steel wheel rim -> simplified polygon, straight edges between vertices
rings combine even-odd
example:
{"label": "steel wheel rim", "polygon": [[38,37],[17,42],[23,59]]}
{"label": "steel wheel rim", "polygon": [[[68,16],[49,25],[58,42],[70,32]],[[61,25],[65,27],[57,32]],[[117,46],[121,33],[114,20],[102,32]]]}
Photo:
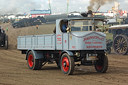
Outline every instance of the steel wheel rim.
{"label": "steel wheel rim", "polygon": [[69,68],[69,61],[67,57],[64,57],[62,60],[62,67],[64,71],[64,72],[68,72]]}
{"label": "steel wheel rim", "polygon": [[29,55],[28,62],[29,66],[32,67],[33,67],[33,63],[34,65],[33,60],[33,55]]}
{"label": "steel wheel rim", "polygon": [[124,37],[120,36],[118,36],[115,40],[114,45],[115,51],[120,54],[125,54],[127,51],[127,41]]}

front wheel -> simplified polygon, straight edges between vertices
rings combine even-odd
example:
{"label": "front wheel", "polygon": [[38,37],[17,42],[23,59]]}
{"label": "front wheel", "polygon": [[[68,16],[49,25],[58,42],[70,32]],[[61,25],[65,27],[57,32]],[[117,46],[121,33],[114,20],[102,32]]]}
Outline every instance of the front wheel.
{"label": "front wheel", "polygon": [[95,68],[97,72],[104,73],[107,71],[108,67],[108,59],[106,55],[100,55],[102,56],[98,56],[98,59],[95,64]]}
{"label": "front wheel", "polygon": [[27,56],[27,62],[29,69],[38,70],[40,70],[42,66],[42,61],[39,59],[35,59],[33,53],[30,51]]}
{"label": "front wheel", "polygon": [[61,69],[63,73],[69,75],[73,74],[74,70],[74,58],[70,56],[66,53],[64,53],[61,58]]}

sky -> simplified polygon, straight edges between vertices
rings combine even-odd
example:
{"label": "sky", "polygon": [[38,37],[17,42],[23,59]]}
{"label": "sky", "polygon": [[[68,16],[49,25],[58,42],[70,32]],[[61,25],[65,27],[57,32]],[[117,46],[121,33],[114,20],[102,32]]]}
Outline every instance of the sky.
{"label": "sky", "polygon": [[[0,12],[1,14],[8,13],[22,13],[29,12],[31,10],[35,9],[40,10],[44,10],[49,9],[49,4],[48,0],[0,0]],[[90,0],[69,0],[69,5],[68,12],[79,11],[77,12],[82,12],[87,11],[87,8],[89,5]],[[51,7],[52,11],[52,13],[66,13],[67,11],[67,0],[50,0]],[[128,12],[128,0],[116,0],[120,2],[120,8],[124,10],[127,10]],[[101,11],[106,12],[106,11],[111,9],[114,4],[115,3],[108,3],[104,5],[100,8]]]}

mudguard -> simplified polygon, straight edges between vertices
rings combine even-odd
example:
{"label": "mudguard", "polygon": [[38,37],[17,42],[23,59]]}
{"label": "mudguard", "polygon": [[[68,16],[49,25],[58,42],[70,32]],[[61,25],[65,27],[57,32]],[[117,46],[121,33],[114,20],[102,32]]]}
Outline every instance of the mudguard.
{"label": "mudguard", "polygon": [[64,53],[66,53],[70,56],[74,56],[73,52],[65,50],[66,51],[62,51],[61,55]]}
{"label": "mudguard", "polygon": [[33,54],[35,59],[40,59],[44,58],[43,53],[42,51],[29,50],[26,52],[26,59],[27,61],[27,56],[30,51],[32,51]]}

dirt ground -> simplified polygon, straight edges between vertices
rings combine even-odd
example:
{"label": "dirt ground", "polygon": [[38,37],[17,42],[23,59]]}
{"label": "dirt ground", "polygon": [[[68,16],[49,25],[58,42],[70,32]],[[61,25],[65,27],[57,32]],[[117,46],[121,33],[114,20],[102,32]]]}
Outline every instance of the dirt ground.
{"label": "dirt ground", "polygon": [[32,70],[28,69],[27,64],[25,59],[25,55],[23,55],[19,52],[21,51],[13,50],[0,50],[0,85],[128,85],[128,56],[121,56],[113,54],[108,55],[109,61],[109,68],[107,72],[108,73],[101,74],[96,72],[94,68],[95,67],[87,67],[85,66],[75,67],[75,71],[73,75],[68,76],[63,74],[60,69],[57,68],[56,64],[47,64],[40,70]]}
{"label": "dirt ground", "polygon": [[[93,66],[81,66],[79,67],[77,66],[76,65],[74,74],[69,76],[62,73],[60,69],[57,68],[56,64],[47,64],[44,66],[43,66],[41,70],[32,70],[28,69],[26,60],[25,59],[25,55],[21,54],[20,51],[16,50],[16,38],[18,35],[22,35],[34,33],[36,31],[32,32],[31,30],[32,28],[35,30],[34,27],[29,28],[16,29],[12,29],[10,25],[9,24],[3,25],[4,29],[8,26],[9,30],[7,33],[9,37],[9,49],[7,50],[0,49],[0,85],[128,85],[128,55],[123,56],[121,55],[117,55],[113,53],[109,55],[108,54],[109,63],[109,67],[107,73],[101,74],[103,73],[97,73],[94,68]],[[53,28],[49,29],[45,29],[44,34],[46,34],[45,32],[48,30],[50,34],[52,31],[55,25],[52,25]],[[40,31],[38,31],[39,35],[43,33],[39,33]],[[41,27],[40,30],[42,30]]]}

